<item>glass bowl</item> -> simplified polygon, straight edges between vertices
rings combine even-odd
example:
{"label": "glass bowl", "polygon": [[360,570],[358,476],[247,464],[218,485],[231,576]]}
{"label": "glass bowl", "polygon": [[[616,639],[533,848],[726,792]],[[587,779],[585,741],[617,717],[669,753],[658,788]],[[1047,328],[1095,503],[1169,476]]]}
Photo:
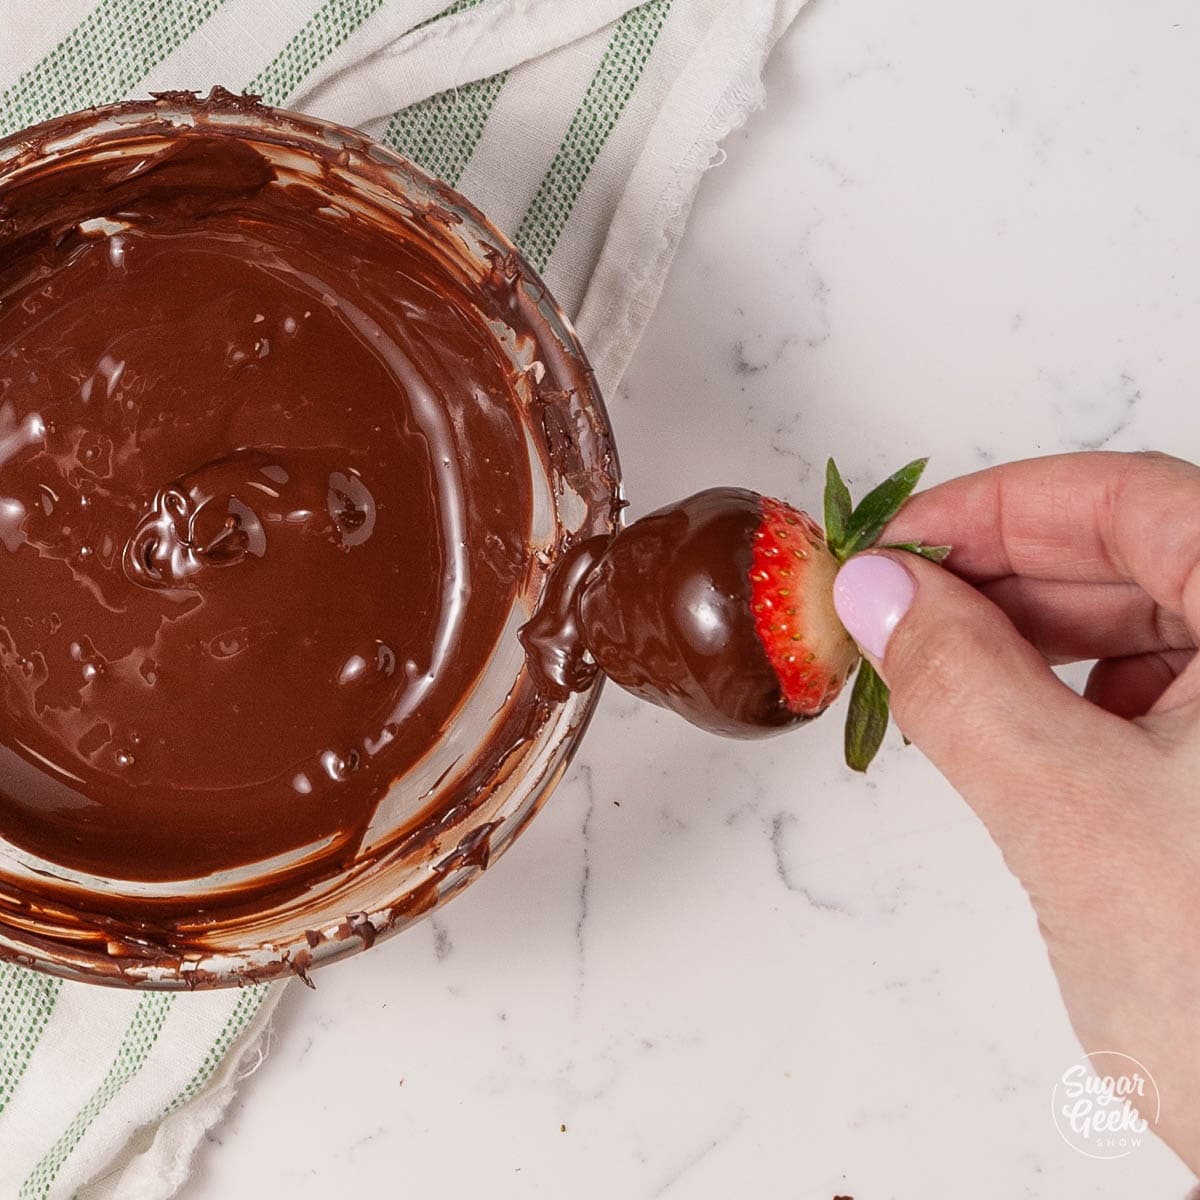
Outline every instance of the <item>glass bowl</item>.
{"label": "glass bowl", "polygon": [[60,118],[0,141],[0,232],[7,184],[48,179],[82,155],[129,165],[173,139],[200,134],[244,139],[272,162],[279,180],[321,189],[336,183],[339,203],[426,239],[431,252],[482,283],[501,272],[512,293],[513,322],[479,311],[513,369],[533,494],[527,570],[492,657],[447,729],[417,765],[391,784],[352,858],[324,874],[307,872],[305,859],[263,862],[202,878],[149,883],[86,875],[30,854],[0,837],[0,957],[56,975],[95,983],[164,989],[226,987],[300,974],[373,945],[445,903],[501,855],[546,800],[570,760],[596,704],[599,685],[558,702],[543,694],[528,669],[517,631],[533,612],[554,562],[578,539],[615,530],[622,505],[618,469],[609,422],[586,357],[567,318],[514,246],[462,196],[358,132],[219,92],[203,101],[188,93],[172,93]]}

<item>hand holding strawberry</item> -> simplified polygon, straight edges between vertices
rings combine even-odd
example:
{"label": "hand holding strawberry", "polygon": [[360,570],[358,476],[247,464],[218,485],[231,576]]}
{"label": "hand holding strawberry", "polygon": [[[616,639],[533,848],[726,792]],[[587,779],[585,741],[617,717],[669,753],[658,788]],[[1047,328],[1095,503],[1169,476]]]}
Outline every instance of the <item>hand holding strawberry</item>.
{"label": "hand holding strawberry", "polygon": [[[1196,804],[1200,764],[1200,467],[1163,455],[1089,452],[1008,464],[939,485],[913,498],[887,532],[902,538],[910,529],[955,543],[954,571],[940,570],[911,557],[876,552],[850,560],[835,584],[839,611],[890,686],[892,707],[903,730],[977,812],[1029,894],[1075,1029],[1088,1051],[1116,1051],[1135,1059],[1155,1080],[1163,1101],[1156,1131],[1200,1172],[1200,941],[1194,916],[1200,904],[1200,828]],[[1055,676],[1050,664],[1095,659],[1082,697]]]}
{"label": "hand holding strawberry", "polygon": [[[787,728],[819,714],[832,702],[864,649],[847,720],[847,758],[863,769],[883,737],[890,697],[904,729],[979,814],[1032,899],[1074,1026],[1088,1050],[1117,1050],[1146,1066],[1164,1096],[1157,1132],[1200,1171],[1200,1041],[1194,1020],[1200,988],[1200,948],[1193,916],[1200,902],[1200,834],[1195,803],[1200,754],[1200,467],[1161,455],[1081,454],[1010,464],[935,487],[905,505],[925,463],[910,463],[854,507],[835,467],[829,463],[824,532],[804,513],[741,489],[711,489],[645,517],[611,539],[577,547],[571,597],[526,644],[546,644],[565,624],[616,681],[706,727],[741,736]],[[1057,679],[1049,664],[1096,659],[1083,698]],[[935,534],[957,546],[953,573],[915,559],[943,559],[948,550],[904,540],[910,530]],[[584,687],[595,667],[566,653],[559,678]]]}

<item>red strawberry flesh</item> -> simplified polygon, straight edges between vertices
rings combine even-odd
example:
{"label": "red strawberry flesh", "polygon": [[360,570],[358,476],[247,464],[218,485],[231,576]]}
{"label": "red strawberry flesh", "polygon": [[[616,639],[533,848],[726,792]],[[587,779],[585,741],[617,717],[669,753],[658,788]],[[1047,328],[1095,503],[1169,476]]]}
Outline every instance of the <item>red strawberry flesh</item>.
{"label": "red strawberry flesh", "polygon": [[807,717],[817,716],[835,700],[859,658],[857,648],[838,620],[832,601],[834,579],[839,566],[828,549],[822,529],[806,514],[778,500],[764,497],[761,502],[762,521],[754,534],[753,558],[750,574],[755,629],[777,676],[784,701],[792,712]]}

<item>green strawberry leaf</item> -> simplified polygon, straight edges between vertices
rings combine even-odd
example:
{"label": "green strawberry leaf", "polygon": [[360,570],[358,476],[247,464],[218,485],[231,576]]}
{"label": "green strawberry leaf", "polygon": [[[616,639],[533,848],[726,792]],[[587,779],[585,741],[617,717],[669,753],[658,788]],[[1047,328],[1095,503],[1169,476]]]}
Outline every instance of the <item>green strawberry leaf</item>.
{"label": "green strawberry leaf", "polygon": [[870,663],[863,659],[859,666],[850,699],[845,728],[845,757],[847,765],[853,770],[865,772],[877,752],[885,734],[889,718],[888,706],[889,690]]}
{"label": "green strawberry leaf", "polygon": [[918,542],[906,542],[885,544],[879,548],[905,551],[915,554],[935,563],[942,563],[951,552],[952,547],[943,545],[939,546],[927,546]]}
{"label": "green strawberry leaf", "polygon": [[896,514],[915,488],[929,460],[924,458],[915,461],[900,469],[866,495],[853,512],[842,548],[846,558],[874,544],[885,526]]}
{"label": "green strawberry leaf", "polygon": [[[929,460],[918,459],[902,468],[866,495],[856,508],[851,509],[850,493],[832,458],[827,463],[824,505],[827,545],[839,563],[875,544],[883,530],[913,492]],[[850,698],[845,727],[845,759],[852,770],[865,772],[882,744],[889,721],[889,689],[870,663],[864,660],[860,663]],[[942,563],[952,551],[950,546],[928,546],[916,541],[885,544],[884,548],[916,554],[936,563]]]}
{"label": "green strawberry leaf", "polygon": [[824,497],[825,534],[828,547],[838,563],[843,562],[847,556],[843,551],[852,510],[851,495],[834,461],[831,457],[827,462],[826,483]]}

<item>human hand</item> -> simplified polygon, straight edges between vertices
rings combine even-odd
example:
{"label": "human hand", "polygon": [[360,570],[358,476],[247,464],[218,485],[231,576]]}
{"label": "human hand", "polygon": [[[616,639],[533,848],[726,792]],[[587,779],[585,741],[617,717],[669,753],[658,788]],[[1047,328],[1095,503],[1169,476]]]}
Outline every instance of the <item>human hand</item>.
{"label": "human hand", "polygon": [[[885,532],[886,541],[921,540],[955,547],[944,569],[904,553],[872,551],[849,561],[837,577],[836,602],[841,619],[890,687],[894,719],[981,817],[1031,898],[1074,1028],[1088,1051],[1119,1050],[1146,1065],[1158,1085],[1163,1106],[1156,1130],[1194,1170],[1200,1172],[1200,665],[1200,467],[1161,455],[1090,453],[1017,462],[958,479],[915,496]],[[1083,698],[1055,677],[1050,665],[1097,658]]]}

